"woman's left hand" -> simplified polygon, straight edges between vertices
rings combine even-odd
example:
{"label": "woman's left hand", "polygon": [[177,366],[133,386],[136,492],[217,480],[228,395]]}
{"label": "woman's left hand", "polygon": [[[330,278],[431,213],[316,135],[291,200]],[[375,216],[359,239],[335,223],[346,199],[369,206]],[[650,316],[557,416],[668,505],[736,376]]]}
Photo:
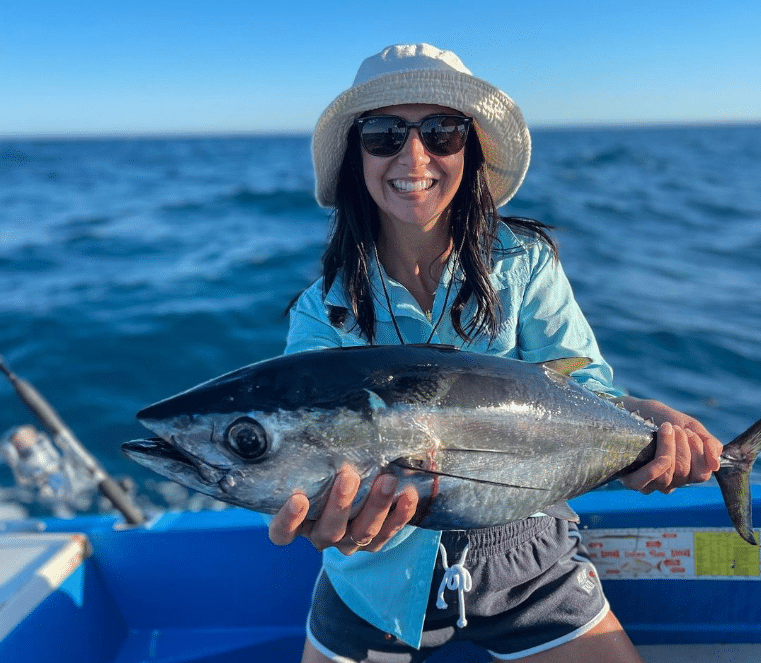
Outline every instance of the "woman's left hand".
{"label": "woman's left hand", "polygon": [[686,484],[706,481],[720,466],[720,455],[724,445],[711,435],[699,421],[657,401],[627,397],[621,400],[623,405],[629,411],[638,411],[644,419],[652,419],[659,428],[657,435],[657,445],[655,458],[645,466],[621,478],[622,483],[629,488],[648,494],[656,490],[667,493]]}

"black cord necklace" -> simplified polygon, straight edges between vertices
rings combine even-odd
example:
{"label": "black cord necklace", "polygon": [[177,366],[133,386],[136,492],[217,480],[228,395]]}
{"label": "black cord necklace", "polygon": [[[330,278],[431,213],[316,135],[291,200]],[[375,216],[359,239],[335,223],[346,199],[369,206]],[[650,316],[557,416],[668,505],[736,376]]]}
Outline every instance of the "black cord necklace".
{"label": "black cord necklace", "polygon": [[[377,244],[373,242],[373,249],[386,302],[393,325],[401,345],[405,345],[406,343],[402,335],[395,316],[386,284],[383,272],[384,270],[380,261],[377,249]],[[453,283],[455,279],[455,273],[459,258],[459,251],[456,251],[452,266],[452,274],[446,290],[446,294],[442,310],[428,338],[425,343],[427,344],[431,342],[447,310],[447,305]]]}

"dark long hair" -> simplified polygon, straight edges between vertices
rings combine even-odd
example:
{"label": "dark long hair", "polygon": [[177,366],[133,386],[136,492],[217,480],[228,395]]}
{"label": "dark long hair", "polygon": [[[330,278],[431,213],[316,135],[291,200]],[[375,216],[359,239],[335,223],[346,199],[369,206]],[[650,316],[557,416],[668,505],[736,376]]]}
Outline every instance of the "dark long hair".
{"label": "dark long hair", "polygon": [[[504,223],[518,234],[546,242],[557,256],[556,246],[549,234],[550,227],[533,219],[500,216],[488,187],[484,156],[475,131],[470,131],[467,139],[462,182],[453,200],[450,222],[450,235],[458,257],[463,277],[451,308],[451,321],[456,333],[466,342],[483,333],[493,339],[498,334],[501,322],[501,307],[499,298],[489,278],[494,252],[518,251],[520,247],[495,247],[499,225]],[[336,193],[336,203],[330,239],[323,257],[324,295],[328,293],[340,271],[346,299],[361,334],[372,344],[375,338],[375,311],[369,274],[371,261],[380,226],[378,210],[365,185],[358,131],[353,125],[347,136],[347,147],[340,169]],[[475,301],[475,313],[464,326],[462,319],[465,308],[472,297]]]}

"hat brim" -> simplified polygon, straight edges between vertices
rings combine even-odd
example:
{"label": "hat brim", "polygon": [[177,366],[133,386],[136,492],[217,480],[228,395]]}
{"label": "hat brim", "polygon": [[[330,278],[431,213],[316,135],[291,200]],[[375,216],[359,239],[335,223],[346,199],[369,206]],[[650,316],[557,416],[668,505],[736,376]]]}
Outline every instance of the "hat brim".
{"label": "hat brim", "polygon": [[522,183],[529,165],[531,149],[530,135],[521,112],[510,97],[496,87],[471,75],[454,71],[422,70],[409,70],[377,77],[342,93],[331,103],[318,120],[312,139],[312,149],[316,182],[316,197],[319,204],[325,207],[333,207],[340,167],[346,148],[348,132],[354,120],[366,111],[388,106],[416,103],[434,104],[453,108],[473,118],[478,137],[485,157],[489,188],[498,207],[510,200]]}

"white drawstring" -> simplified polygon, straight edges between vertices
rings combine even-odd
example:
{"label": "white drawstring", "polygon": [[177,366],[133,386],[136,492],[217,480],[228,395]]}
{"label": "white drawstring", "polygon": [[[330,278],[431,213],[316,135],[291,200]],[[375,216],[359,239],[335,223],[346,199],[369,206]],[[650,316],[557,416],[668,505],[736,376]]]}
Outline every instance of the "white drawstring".
{"label": "white drawstring", "polygon": [[468,570],[463,566],[469,549],[469,545],[464,548],[459,562],[449,567],[447,557],[446,549],[443,544],[439,543],[439,548],[445,573],[440,584],[437,601],[437,608],[444,609],[449,606],[444,599],[444,593],[445,589],[454,590],[458,590],[459,607],[460,617],[457,623],[458,627],[463,628],[468,624],[465,615],[465,607],[464,592],[471,590],[472,584],[472,577]]}

